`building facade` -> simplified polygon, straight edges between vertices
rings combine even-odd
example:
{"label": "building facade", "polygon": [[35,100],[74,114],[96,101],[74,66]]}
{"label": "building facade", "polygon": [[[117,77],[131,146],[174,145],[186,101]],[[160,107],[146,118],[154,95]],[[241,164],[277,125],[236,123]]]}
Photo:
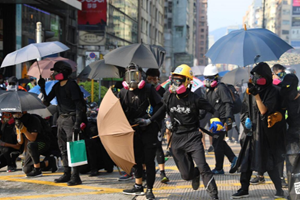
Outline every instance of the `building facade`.
{"label": "building facade", "polygon": [[[76,61],[77,53],[77,10],[81,8],[81,2],[75,1],[65,1],[59,0],[54,3],[53,1],[48,2],[48,1],[29,0],[12,1],[2,0],[0,3],[0,64],[6,55],[31,43],[36,43],[36,23],[41,21],[44,32],[44,36],[43,41],[59,41],[68,46],[70,50],[60,53],[60,56],[62,56]],[[15,75],[18,79],[22,77],[22,71],[27,71],[32,63],[27,62],[25,63],[19,64],[15,67],[6,67],[0,72],[7,76],[11,76]],[[48,37],[47,33],[51,32],[51,37]]]}
{"label": "building facade", "polygon": [[207,11],[207,0],[197,0],[197,14],[196,21],[197,19],[196,28],[196,34],[195,53],[195,57],[197,60],[197,65],[206,65],[208,64],[208,60],[205,56],[206,53],[208,49],[208,30]]}

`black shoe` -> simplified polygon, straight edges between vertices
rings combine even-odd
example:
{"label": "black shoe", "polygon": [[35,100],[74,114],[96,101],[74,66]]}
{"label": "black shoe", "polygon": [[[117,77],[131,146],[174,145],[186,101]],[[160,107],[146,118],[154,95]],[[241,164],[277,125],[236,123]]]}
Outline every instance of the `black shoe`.
{"label": "black shoe", "polygon": [[132,189],[124,190],[123,191],[124,194],[133,195],[144,195],[145,193],[144,194],[144,190],[143,186],[136,187],[138,186],[134,185],[134,187]]}
{"label": "black shoe", "polygon": [[232,195],[232,199],[236,199],[245,198],[249,196],[249,195],[248,191],[247,191],[240,189],[239,188],[238,192]]}
{"label": "black shoe", "polygon": [[253,185],[255,185],[265,183],[265,181],[264,176],[261,176],[257,175],[256,177],[251,180],[250,179],[250,184]]}
{"label": "black shoe", "polygon": [[42,172],[40,168],[33,168],[33,170],[29,173],[25,175],[28,177],[37,177],[42,176]]}
{"label": "black shoe", "polygon": [[282,188],[288,188],[288,184],[286,182],[284,178],[281,178]]}
{"label": "black shoe", "polygon": [[71,177],[71,174],[70,173],[66,173],[66,172],[59,178],[54,180],[55,183],[65,183],[69,181],[70,181]]}
{"label": "black shoe", "polygon": [[153,195],[152,189],[147,189],[146,194],[146,199],[149,200],[154,200],[155,198],[154,193]]}
{"label": "black shoe", "polygon": [[48,161],[49,163],[49,168],[53,174],[55,172],[58,170],[57,162],[57,158],[54,156],[50,156]]}
{"label": "black shoe", "polygon": [[79,176],[80,175],[72,175],[70,181],[67,182],[68,187],[69,186],[73,186],[82,184],[82,182]]}
{"label": "black shoe", "polygon": [[192,186],[193,190],[197,190],[199,188],[200,184],[200,176],[201,175],[197,176],[192,180]]}
{"label": "black shoe", "polygon": [[282,189],[281,191],[277,191],[274,197],[275,199],[280,198],[284,198],[284,192]]}
{"label": "black shoe", "polygon": [[89,177],[98,176],[99,175],[98,170],[91,170],[89,176]]}
{"label": "black shoe", "polygon": [[213,146],[211,146],[208,148],[208,152],[214,152],[214,150]]}

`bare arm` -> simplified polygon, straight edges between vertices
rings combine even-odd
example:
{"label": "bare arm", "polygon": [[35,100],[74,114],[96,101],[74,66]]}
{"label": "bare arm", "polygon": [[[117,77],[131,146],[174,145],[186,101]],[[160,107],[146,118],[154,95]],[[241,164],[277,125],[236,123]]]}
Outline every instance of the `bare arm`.
{"label": "bare arm", "polygon": [[256,102],[260,112],[262,115],[267,114],[265,113],[269,110],[267,108],[263,103],[259,95],[257,95],[259,94],[255,95]]}

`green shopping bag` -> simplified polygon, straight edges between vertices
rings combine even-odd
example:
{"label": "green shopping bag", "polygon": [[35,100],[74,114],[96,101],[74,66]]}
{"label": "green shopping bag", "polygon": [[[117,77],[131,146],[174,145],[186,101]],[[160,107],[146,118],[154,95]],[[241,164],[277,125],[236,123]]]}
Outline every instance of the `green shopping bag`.
{"label": "green shopping bag", "polygon": [[77,141],[67,142],[67,146],[68,162],[69,167],[74,167],[84,165],[88,163],[87,161],[87,157],[85,141],[83,140],[79,140]]}

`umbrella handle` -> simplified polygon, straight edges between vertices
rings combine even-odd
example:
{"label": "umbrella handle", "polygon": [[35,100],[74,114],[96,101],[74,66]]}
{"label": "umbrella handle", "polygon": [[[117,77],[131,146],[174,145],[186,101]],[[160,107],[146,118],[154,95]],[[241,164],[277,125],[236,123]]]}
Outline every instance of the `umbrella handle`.
{"label": "umbrella handle", "polygon": [[139,125],[140,124],[133,124],[135,125],[131,125],[131,127],[135,127]]}
{"label": "umbrella handle", "polygon": [[94,139],[99,137],[99,135],[95,135],[97,136],[90,137],[90,139]]}
{"label": "umbrella handle", "polygon": [[36,59],[37,65],[39,70],[40,76],[41,78],[42,76],[41,75],[41,71],[39,66],[38,59]]}

